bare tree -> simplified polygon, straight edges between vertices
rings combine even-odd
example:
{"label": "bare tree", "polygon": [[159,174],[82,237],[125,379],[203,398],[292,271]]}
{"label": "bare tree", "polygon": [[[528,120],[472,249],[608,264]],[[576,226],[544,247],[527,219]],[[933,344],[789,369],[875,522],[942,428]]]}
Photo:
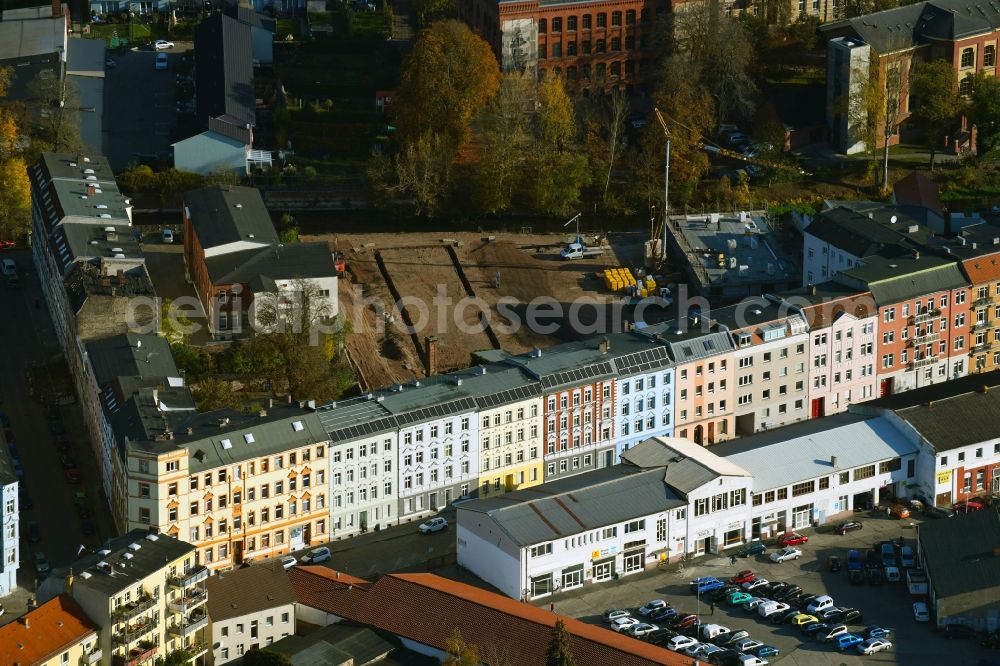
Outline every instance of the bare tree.
{"label": "bare tree", "polygon": [[608,163],[602,199],[606,202],[612,173],[616,160],[625,147],[625,123],[629,108],[628,99],[623,91],[616,89],[610,95],[605,115],[608,149]]}

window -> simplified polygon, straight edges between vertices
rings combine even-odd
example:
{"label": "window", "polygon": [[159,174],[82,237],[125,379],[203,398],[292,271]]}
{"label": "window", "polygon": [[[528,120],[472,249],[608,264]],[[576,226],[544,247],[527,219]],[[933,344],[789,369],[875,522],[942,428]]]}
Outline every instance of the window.
{"label": "window", "polygon": [[796,497],[814,492],[815,490],[815,481],[811,480],[810,481],[799,483],[792,486],[792,496]]}
{"label": "window", "polygon": [[543,34],[547,32],[547,23],[546,19],[539,19],[538,22],[538,30],[537,30],[539,34]]}
{"label": "window", "polygon": [[567,18],[567,31],[577,31],[577,16],[571,16]]}
{"label": "window", "polygon": [[551,27],[552,32],[562,32],[562,19],[558,17],[552,18]]}
{"label": "window", "polygon": [[624,533],[627,534],[643,530],[645,529],[645,519],[640,519],[625,524],[624,529]]}
{"label": "window", "polygon": [[974,60],[975,54],[974,49],[970,47],[962,50],[960,60],[960,67],[965,68],[972,67],[974,64]]}
{"label": "window", "polygon": [[597,19],[596,23],[598,28],[603,28],[607,27],[607,17],[606,13],[597,13]]}
{"label": "window", "polygon": [[622,22],[622,11],[613,11],[612,14],[612,26],[621,26]]}
{"label": "window", "polygon": [[983,63],[984,67],[994,67],[996,63],[996,47],[992,45],[988,45],[984,47]]}
{"label": "window", "polygon": [[867,466],[855,469],[853,473],[853,477],[854,481],[856,481],[873,477],[875,474],[875,465],[873,464]]}
{"label": "window", "polygon": [[582,17],[582,28],[586,30],[591,29],[592,25],[592,18],[590,14],[584,14]]}

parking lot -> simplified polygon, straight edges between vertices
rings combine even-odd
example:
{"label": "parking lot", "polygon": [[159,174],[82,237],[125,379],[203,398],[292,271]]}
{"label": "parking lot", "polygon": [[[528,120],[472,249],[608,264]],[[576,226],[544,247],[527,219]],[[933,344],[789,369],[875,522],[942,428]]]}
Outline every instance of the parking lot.
{"label": "parking lot", "polygon": [[[537,604],[544,607],[554,604],[557,612],[604,626],[603,612],[612,608],[635,609],[652,599],[662,598],[682,612],[701,613],[702,624],[717,623],[734,630],[747,630],[752,638],[778,648],[781,654],[767,659],[772,663],[812,665],[847,665],[864,663],[927,664],[977,664],[981,658],[999,656],[970,640],[948,640],[933,631],[932,624],[915,622],[905,581],[874,586],[849,584],[845,569],[832,574],[826,568],[827,556],[836,555],[846,560],[848,550],[854,548],[864,551],[880,541],[903,537],[907,545],[915,546],[915,530],[909,523],[919,524],[920,518],[902,521],[865,515],[859,514],[865,528],[842,536],[827,528],[803,531],[810,541],[799,547],[803,552],[801,559],[778,564],[773,563],[766,557],[777,548],[768,543],[768,553],[730,563],[730,556],[709,556],[684,563],[680,572],[676,566],[627,577],[611,583],[586,587],[539,600]],[[688,583],[698,577],[713,576],[726,580],[746,568],[772,582],[785,581],[800,586],[805,593],[831,595],[836,605],[856,608],[864,614],[860,622],[849,626],[858,629],[873,624],[891,628],[892,649],[863,658],[853,649],[843,653],[805,637],[798,629],[787,625],[774,625],[741,608],[717,602],[713,614],[707,601],[690,593]]]}
{"label": "parking lot", "polygon": [[171,138],[177,115],[175,94],[176,84],[176,65],[182,57],[191,57],[192,43],[177,42],[174,49],[166,51],[169,65],[167,70],[155,70],[156,51],[148,49],[107,54],[115,61],[116,67],[106,70],[105,86],[104,151],[114,170],[121,170],[133,161],[162,161],[171,159]]}
{"label": "parking lot", "polygon": [[[49,398],[51,386],[28,386],[27,374],[42,366],[56,367],[60,353],[44,303],[34,304],[40,293],[29,253],[25,251],[6,251],[3,256],[15,259],[20,277],[19,289],[0,288],[0,306],[6,314],[6,325],[0,327],[0,409],[9,419],[16,455],[23,470],[22,484],[29,502],[22,496],[20,536],[19,593],[0,600],[8,612],[0,618],[1,623],[24,609],[29,595],[34,594],[37,576],[33,561],[34,553],[43,552],[52,568],[72,562],[80,545],[93,547],[110,534],[110,519],[97,495],[95,463],[88,451],[78,404],[53,407]],[[80,471],[83,483],[70,483],[61,458],[64,452],[69,454]],[[81,519],[73,496],[80,489],[86,492],[87,519]],[[32,536],[31,523],[37,523],[37,535]],[[93,529],[86,529],[83,520],[89,520]],[[65,441],[61,452],[56,441]]]}

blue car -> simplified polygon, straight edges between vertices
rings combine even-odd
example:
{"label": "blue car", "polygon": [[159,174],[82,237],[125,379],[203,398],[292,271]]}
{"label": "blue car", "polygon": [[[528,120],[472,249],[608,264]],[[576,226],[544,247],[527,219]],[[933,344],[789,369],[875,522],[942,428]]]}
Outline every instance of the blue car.
{"label": "blue car", "polygon": [[779,654],[780,650],[774,646],[766,645],[762,645],[750,651],[753,655],[759,658],[763,658],[775,656]]}
{"label": "blue car", "polygon": [[669,606],[653,613],[650,617],[655,622],[660,622],[666,619],[677,616],[677,609]]}
{"label": "blue car", "polygon": [[875,625],[867,626],[861,635],[866,639],[877,638],[884,638],[889,636],[891,632],[890,629]]}
{"label": "blue car", "polygon": [[833,641],[835,648],[841,651],[851,648],[864,642],[862,637],[852,634],[842,634],[835,637]]}
{"label": "blue car", "polygon": [[693,593],[704,593],[720,589],[725,585],[722,581],[714,577],[702,577],[690,582],[690,588]]}
{"label": "blue car", "polygon": [[829,624],[821,622],[813,622],[803,626],[800,631],[805,634],[814,634],[825,630],[830,628]]}

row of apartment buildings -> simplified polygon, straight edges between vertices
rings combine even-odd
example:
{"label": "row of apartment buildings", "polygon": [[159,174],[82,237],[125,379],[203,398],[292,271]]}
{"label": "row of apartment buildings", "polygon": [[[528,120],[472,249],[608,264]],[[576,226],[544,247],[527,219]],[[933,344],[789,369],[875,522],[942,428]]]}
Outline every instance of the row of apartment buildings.
{"label": "row of apartment buildings", "polygon": [[995,393],[1000,373],[993,372],[852,406],[850,412],[752,435],[706,448],[679,438],[650,438],[624,453],[621,464],[493,498],[477,499],[459,505],[456,531],[458,563],[514,599],[531,599],[636,573],[685,556],[718,553],[753,540],[769,540],[787,531],[820,525],[894,498],[914,498],[945,505],[977,495],[1000,492],[1000,436],[995,426],[1000,415],[1000,397]]}
{"label": "row of apartment buildings", "polygon": [[[125,201],[106,175],[105,166],[48,154],[33,169],[36,263],[85,411],[103,488],[119,530],[148,529],[187,540],[198,548],[198,563],[219,569],[422,517],[464,498],[493,496],[613,465],[635,444],[651,437],[676,435],[703,446],[846,410],[852,403],[967,374],[975,331],[970,308],[986,287],[990,303],[1000,284],[1000,273],[970,278],[961,265],[926,253],[881,263],[879,255],[819,285],[691,315],[685,320],[564,344],[515,356],[496,349],[478,354],[474,367],[386,388],[327,405],[280,399],[251,414],[232,410],[198,412],[164,338],[141,332],[123,316],[135,295],[153,294],[139,250],[124,247],[132,237]],[[248,258],[245,294],[257,294],[252,273],[269,254],[266,238],[274,232],[255,192],[237,188],[185,194],[185,252],[188,270],[212,319],[227,312],[215,304],[233,289],[220,277]],[[75,298],[66,277],[82,270],[97,274]]]}

